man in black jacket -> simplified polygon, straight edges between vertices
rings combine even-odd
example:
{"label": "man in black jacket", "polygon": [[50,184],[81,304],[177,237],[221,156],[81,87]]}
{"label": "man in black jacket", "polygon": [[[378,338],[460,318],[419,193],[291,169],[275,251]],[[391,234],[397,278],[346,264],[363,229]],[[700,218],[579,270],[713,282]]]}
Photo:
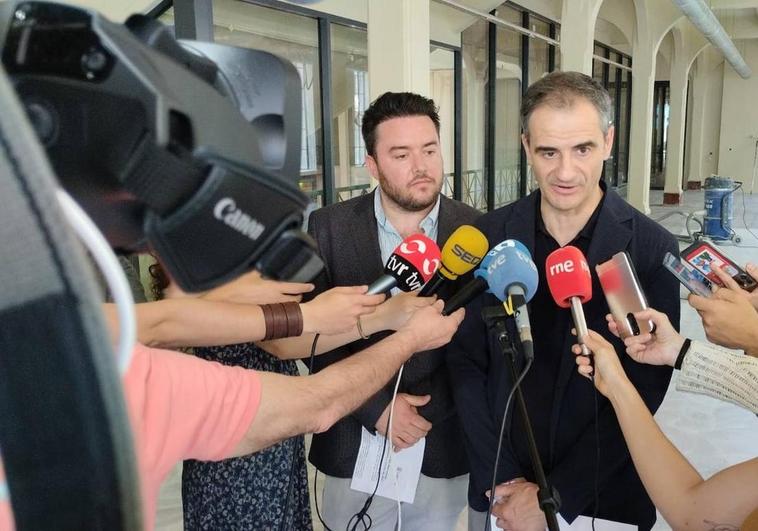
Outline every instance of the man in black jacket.
{"label": "man in black jacket", "polygon": [[[568,244],[581,248],[592,270],[621,250],[628,253],[651,306],[665,312],[678,328],[680,311],[678,282],[661,265],[666,252],[678,253],[675,237],[624,201],[601,181],[603,162],[610,155],[614,136],[609,95],[587,75],[571,72],[554,72],[529,87],[521,105],[522,141],[539,188],[521,200],[483,216],[477,223],[492,245],[506,238],[518,239],[530,250],[539,271],[539,286],[529,308],[534,339],[534,364],[521,384],[540,456],[550,483],[558,490],[562,501],[560,513],[569,523],[579,515],[592,515],[649,529],[655,521],[655,510],[636,472],[609,401],[598,396],[598,415],[596,420],[592,383],[576,374],[571,346],[575,341],[570,332],[573,325],[569,309],[560,309],[552,299],[546,282],[545,262],[549,253]],[[458,333],[448,347],[448,361],[458,412],[463,424],[470,465],[469,529],[482,531],[488,502],[485,492],[490,488],[501,420],[507,396],[513,381],[505,358],[481,319],[481,308],[499,303],[491,294],[471,302]],[[503,528],[514,531],[545,529],[546,522],[537,502],[537,486],[520,420],[516,414],[500,456],[497,483],[511,482],[498,510]],[[652,412],[664,399],[672,369],[639,364],[625,356],[622,364]],[[588,328],[601,332],[623,353],[622,344],[608,332],[605,317],[609,310],[597,279],[593,273],[593,297],[584,307]],[[599,445],[600,463],[596,464],[596,449]]]}
{"label": "man in black jacket", "polygon": [[[439,118],[433,101],[412,93],[384,93],[364,113],[362,129],[367,151],[366,164],[371,174],[380,184],[372,193],[315,211],[309,218],[309,232],[316,239],[326,270],[316,282],[318,291],[334,286],[370,284],[382,274],[384,264],[396,246],[408,235],[420,232],[442,244],[459,225],[472,223],[480,214],[472,208],[441,195],[443,172],[439,135]],[[412,446],[425,436],[425,446],[420,479],[413,504],[402,503],[402,528],[410,530],[453,530],[459,514],[465,506],[468,468],[442,350],[435,350],[416,354],[404,367],[392,419],[392,445],[400,449]],[[394,381],[352,415],[340,421],[325,433],[314,435],[309,458],[318,470],[327,475],[324,488],[323,516],[331,529],[344,529],[353,515],[361,510],[369,495],[349,489],[364,429],[386,435]],[[396,502],[376,496],[368,510],[373,530],[394,530],[397,518]],[[321,368],[364,348],[382,337],[378,335],[316,358],[316,367]]]}

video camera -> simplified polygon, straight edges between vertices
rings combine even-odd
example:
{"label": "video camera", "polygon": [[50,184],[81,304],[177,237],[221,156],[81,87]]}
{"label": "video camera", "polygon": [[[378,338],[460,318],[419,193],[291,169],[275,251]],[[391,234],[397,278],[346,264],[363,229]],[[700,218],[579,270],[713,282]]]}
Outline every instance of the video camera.
{"label": "video camera", "polygon": [[266,52],[207,43],[175,40],[170,30],[149,17],[134,15],[123,25],[115,24],[91,11],[53,3],[23,1],[0,5],[0,41],[3,64],[64,188],[82,205],[117,251],[128,252],[155,251],[171,277],[186,291],[206,290],[254,268],[277,280],[308,281],[323,267],[313,242],[301,229],[308,199],[296,185],[300,159],[301,82],[292,64]]}
{"label": "video camera", "polygon": [[[142,529],[140,489],[126,410],[92,275],[55,198],[59,182],[87,212],[115,249],[126,252],[154,251],[173,279],[186,291],[205,290],[255,268],[276,279],[309,280],[323,267],[312,240],[300,230],[308,200],[295,183],[300,161],[300,82],[294,66],[266,52],[175,40],[168,29],[143,15],[130,18],[125,25],[113,24],[92,11],[51,3],[8,0],[0,3],[0,198],[0,246],[4,258],[0,264],[0,353],[0,448],[17,529]],[[0,519],[5,498],[0,478]],[[40,143],[57,175],[53,177]]]}

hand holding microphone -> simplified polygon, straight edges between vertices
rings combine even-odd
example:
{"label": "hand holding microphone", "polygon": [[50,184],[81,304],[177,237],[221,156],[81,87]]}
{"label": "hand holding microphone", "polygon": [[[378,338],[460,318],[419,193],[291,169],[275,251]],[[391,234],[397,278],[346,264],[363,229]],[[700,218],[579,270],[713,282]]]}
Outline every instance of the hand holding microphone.
{"label": "hand holding microphone", "polygon": [[592,296],[592,282],[590,268],[581,250],[573,246],[566,246],[552,252],[548,257],[546,263],[546,275],[549,289],[557,305],[562,308],[571,308],[572,315],[578,338],[584,356],[590,356],[591,352],[583,342],[587,332],[587,326],[582,304],[590,300]]}
{"label": "hand holding microphone", "polygon": [[439,270],[424,286],[418,294],[422,297],[429,296],[438,292],[442,285],[455,280],[461,275],[467,273],[480,263],[490,247],[487,238],[478,229],[469,225],[463,225],[457,228],[443,246],[441,254],[441,264]]}
{"label": "hand holding microphone", "polygon": [[387,299],[377,307],[374,313],[363,319],[363,326],[365,330],[367,323],[375,323],[373,327],[376,330],[397,330],[403,326],[418,310],[435,302],[436,297],[421,297],[413,292],[403,292]]}
{"label": "hand holding microphone", "polygon": [[384,274],[370,285],[367,293],[370,295],[387,292],[396,287],[403,291],[413,291],[420,288],[431,279],[441,263],[441,253],[436,243],[429,238],[421,234],[414,234],[407,237],[397,247],[390,256],[384,270]]}
{"label": "hand holding microphone", "polygon": [[[579,374],[591,380],[599,392],[611,400],[614,390],[619,390],[625,385],[632,385],[629,381],[614,347],[601,335],[589,329],[586,334],[580,337],[580,341],[585,341],[588,345],[578,344],[572,347]],[[583,354],[583,350],[588,347],[594,354],[591,358]]]}
{"label": "hand holding microphone", "polygon": [[330,289],[320,294],[309,302],[300,305],[304,323],[304,333],[315,332],[325,335],[345,333],[356,327],[356,322],[362,317],[375,312],[376,308],[384,302],[384,296],[380,294],[372,295],[366,295],[366,286],[338,286]]}

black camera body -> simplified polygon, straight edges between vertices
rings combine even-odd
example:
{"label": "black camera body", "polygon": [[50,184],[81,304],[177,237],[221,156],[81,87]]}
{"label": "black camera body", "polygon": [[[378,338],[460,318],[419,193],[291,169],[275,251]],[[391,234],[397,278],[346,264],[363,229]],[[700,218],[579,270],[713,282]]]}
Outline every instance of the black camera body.
{"label": "black camera body", "polygon": [[301,229],[308,198],[298,188],[301,107],[300,81],[296,69],[288,62],[266,52],[207,43],[176,41],[168,28],[149,18],[135,15],[124,25],[114,24],[94,12],[70,6],[41,2],[8,2],[0,8],[0,40],[3,63],[64,188],[86,209],[114,248],[123,252],[155,251],[171,277],[186,291],[206,290],[254,268],[275,279],[308,281],[320,271],[322,264],[312,241]]}

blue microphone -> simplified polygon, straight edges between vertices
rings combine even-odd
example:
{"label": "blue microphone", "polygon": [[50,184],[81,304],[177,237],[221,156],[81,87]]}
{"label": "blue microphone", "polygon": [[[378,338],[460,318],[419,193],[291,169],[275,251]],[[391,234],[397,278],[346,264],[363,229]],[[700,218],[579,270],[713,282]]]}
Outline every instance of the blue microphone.
{"label": "blue microphone", "polygon": [[517,240],[512,239],[508,239],[501,242],[497,245],[490,249],[488,256],[494,255],[498,254],[505,249],[514,248],[524,253],[527,257],[531,256],[529,251],[527,247],[521,242]]}
{"label": "blue microphone", "polygon": [[488,263],[486,268],[481,267],[475,272],[475,276],[482,278],[487,282],[490,292],[502,301],[507,302],[515,318],[517,327],[526,356],[533,356],[532,336],[526,304],[530,301],[536,292],[539,280],[538,271],[527,248],[517,240],[507,240],[496,247],[502,247]]}
{"label": "blue microphone", "polygon": [[450,298],[446,303],[442,313],[444,315],[449,315],[458,309],[466,305],[478,296],[485,292],[492,293],[489,287],[486,277],[487,273],[485,273],[493,262],[500,260],[499,256],[508,250],[516,249],[529,257],[529,251],[522,243],[516,240],[504,240],[490,250],[484,257],[480,263],[478,268],[474,273],[474,278],[465,285]]}

